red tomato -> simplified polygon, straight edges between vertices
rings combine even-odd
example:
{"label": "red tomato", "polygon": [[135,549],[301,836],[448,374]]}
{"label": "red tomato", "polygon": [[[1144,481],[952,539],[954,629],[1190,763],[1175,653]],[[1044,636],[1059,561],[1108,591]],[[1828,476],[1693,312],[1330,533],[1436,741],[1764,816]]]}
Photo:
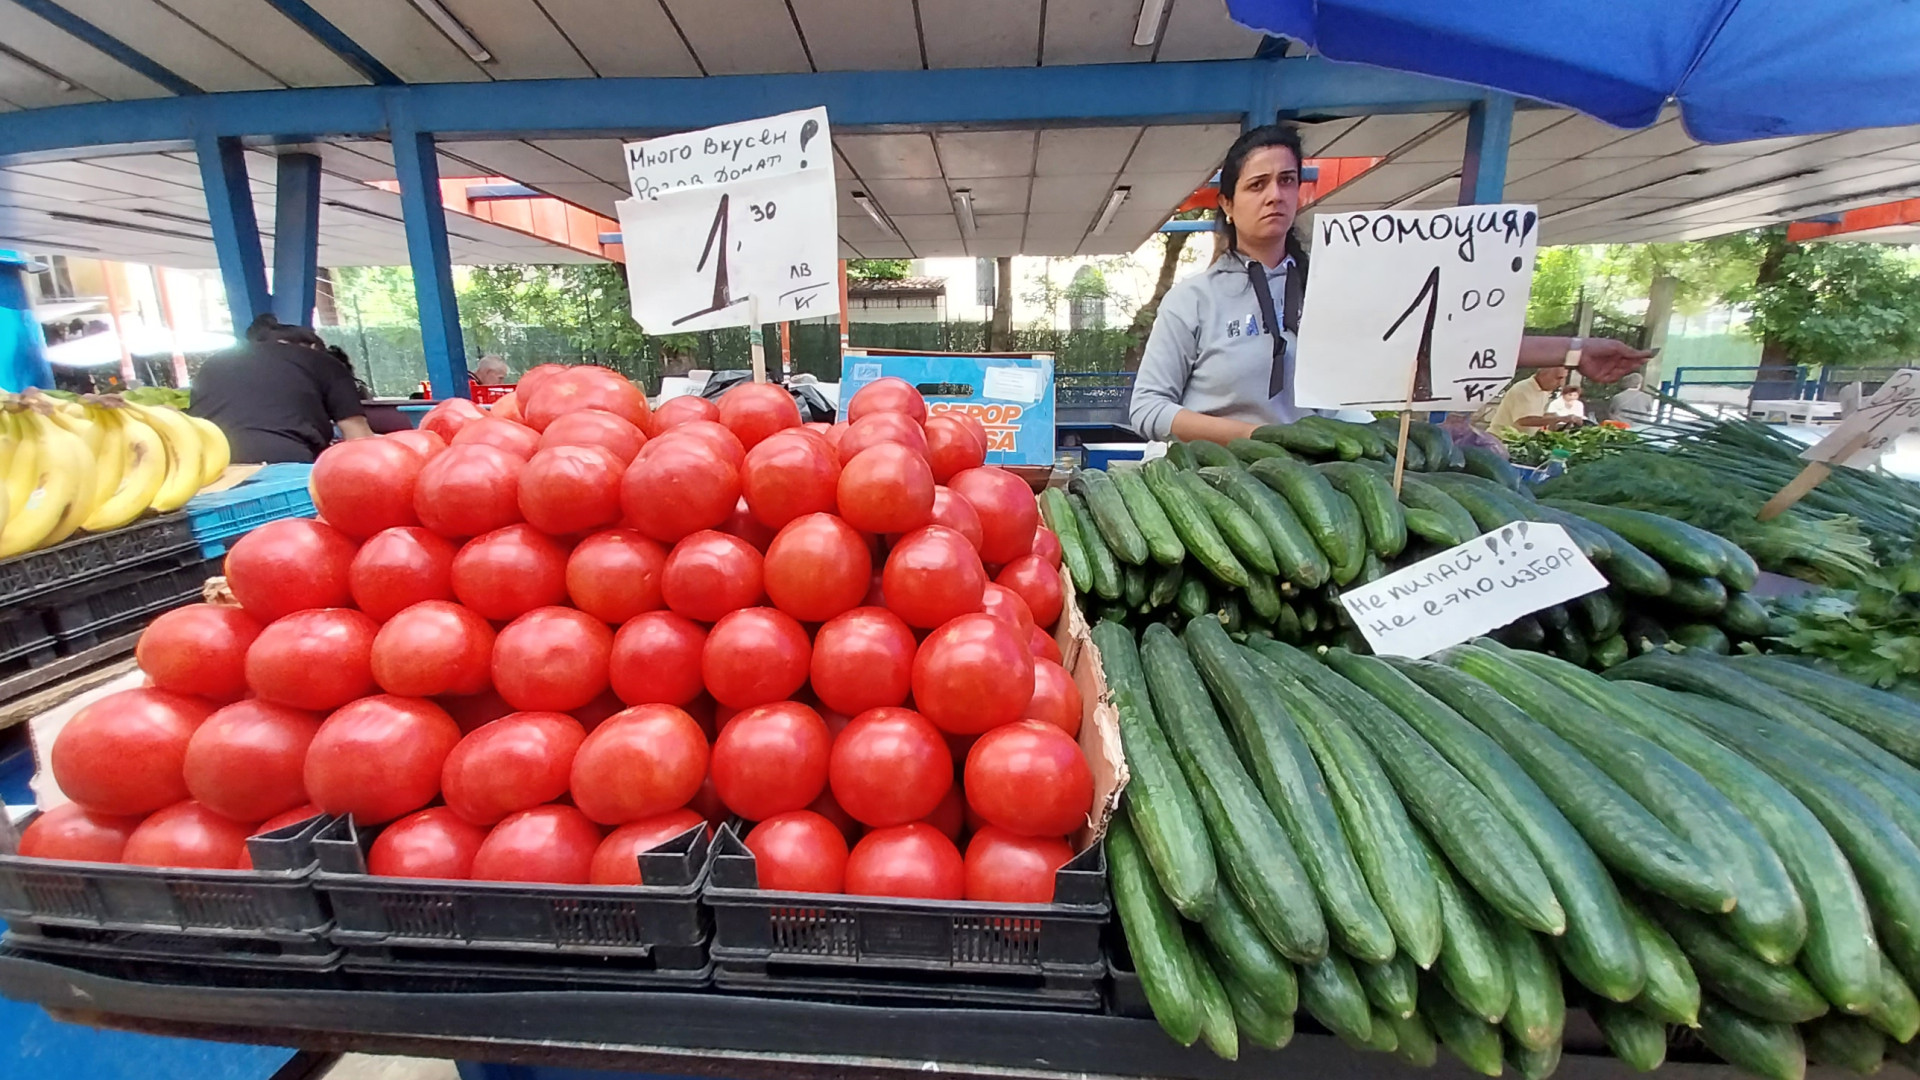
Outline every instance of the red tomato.
{"label": "red tomato", "polygon": [[972,547],[977,551],[982,540],[982,525],[978,514],[967,501],[943,486],[936,486],[930,523],[950,528],[964,536]]}
{"label": "red tomato", "polygon": [[618,625],[642,613],[660,608],[663,604],[661,585],[668,550],[635,530],[616,528],[594,533],[575,546],[566,563],[565,576],[567,592],[576,607],[608,623]]}
{"label": "red tomato", "polygon": [[845,889],[847,894],[953,900],[961,899],[964,892],[964,862],[955,844],[933,826],[919,822],[870,831],[853,848],[846,864]]}
{"label": "red tomato", "polygon": [[953,783],[954,763],[940,731],[918,713],[908,709],[887,707],[872,709],[855,717],[833,742],[829,765],[829,782],[836,802],[858,821],[871,827],[887,827],[921,820],[934,812]]}
{"label": "red tomato", "polygon": [[719,421],[736,435],[748,450],[776,431],[800,426],[801,419],[797,405],[791,395],[784,387],[771,383],[742,382],[725,391],[718,400]]}
{"label": "red tomato", "polygon": [[664,602],[673,611],[703,622],[715,622],[728,613],[759,603],[763,594],[763,556],[743,539],[724,533],[708,530],[691,534],[675,545],[664,562],[661,577],[661,591]]}
{"label": "red tomato", "polygon": [[696,395],[683,395],[661,404],[654,414],[657,430],[661,431],[697,420],[718,421],[720,413],[718,408],[712,401]]}
{"label": "red tomato", "polygon": [[937,829],[957,845],[965,825],[965,803],[960,784],[956,782],[949,785],[947,792],[933,812],[922,820]]}
{"label": "red tomato", "polygon": [[1032,658],[1025,644],[1007,622],[984,614],[970,614],[952,620],[927,637],[915,657],[912,679],[914,701],[921,712],[941,729],[956,734],[979,734],[1019,719],[1032,696]]}
{"label": "red tomato", "polygon": [[965,857],[966,900],[974,901],[1021,903],[1051,903],[1054,897],[1056,872],[1074,857],[1073,849],[1060,837],[1032,837],[1022,836],[989,824],[974,835],[968,846]]}
{"label": "red tomato", "polygon": [[321,452],[314,462],[308,485],[317,510],[327,522],[352,537],[363,539],[384,529],[419,524],[413,503],[415,483],[426,461],[422,455],[397,442],[376,438],[342,441]]}
{"label": "red tomato", "polygon": [[432,433],[449,442],[469,423],[483,418],[487,415],[467,397],[457,397],[443,400],[436,404],[420,419],[419,428]]}
{"label": "red tomato", "polygon": [[[848,843],[855,841],[864,833],[864,827],[835,802],[830,789],[823,791],[819,797],[807,807],[808,811],[818,814],[829,821],[840,830]],[[829,730],[832,731],[833,725],[829,721]]]}
{"label": "red tomato", "polygon": [[64,794],[93,813],[108,815],[143,815],[186,798],[189,794],[180,771],[191,734],[213,712],[214,705],[204,700],[155,689],[140,688],[112,693],[80,709],[56,736],[49,758],[54,780]]}
{"label": "red tomato", "polygon": [[137,663],[155,687],[221,701],[235,700],[246,692],[245,654],[262,629],[262,624],[240,607],[204,604],[192,604],[160,615],[142,632],[136,648]]}
{"label": "red tomato", "polygon": [[419,455],[423,463],[446,449],[448,444],[445,438],[433,431],[423,428],[411,428],[388,433],[381,437],[406,447]]}
{"label": "red tomato", "polygon": [[497,634],[491,662],[493,685],[503,698],[520,710],[565,712],[586,705],[608,688],[608,673],[613,634],[605,623],[581,611],[558,606],[534,609],[516,619]]}
{"label": "red tomato", "polygon": [[[480,693],[469,695],[441,695],[434,698],[435,702],[448,712],[464,735],[491,721],[510,714],[515,711],[490,687]],[[491,654],[491,644],[480,661],[481,669],[485,670]]]}
{"label": "red tomato", "polygon": [[832,738],[819,714],[804,704],[788,700],[743,710],[722,729],[713,746],[711,765],[716,792],[731,811],[747,820],[760,821],[778,814],[805,809],[826,787]]}
{"label": "red tomato", "polygon": [[654,430],[650,407],[642,390],[622,375],[603,367],[581,364],[537,382],[534,389],[527,390],[522,410],[526,421],[533,429],[544,432],[560,416],[584,410],[600,410],[625,419],[643,434],[649,434]]}
{"label": "red tomato", "polygon": [[300,611],[269,624],[249,649],[246,662],[247,681],[257,695],[266,700],[300,709],[328,711],[373,691],[375,682],[371,666],[371,649],[380,627],[370,617],[349,607]]}
{"label": "red tomato", "polygon": [[575,805],[596,823],[615,825],[653,817],[687,805],[698,791],[709,767],[709,744],[692,716],[669,705],[640,705],[615,714],[588,736],[575,755],[569,784]]}
{"label": "red tomato", "polygon": [[593,857],[602,840],[601,829],[573,806],[549,805],[519,812],[501,821],[489,832],[473,858],[471,873],[473,880],[508,881],[583,885],[589,882]]}
{"label": "red tomato", "polygon": [[872,413],[901,413],[917,425],[927,420],[927,407],[923,396],[909,381],[895,376],[885,376],[865,385],[852,395],[845,410],[845,418],[853,423]]}
{"label": "red tomato", "polygon": [[448,807],[435,807],[403,817],[384,828],[373,842],[367,857],[368,872],[376,876],[402,878],[463,880],[470,877],[473,861],[487,835],[487,830],[464,821]]}
{"label": "red tomato", "polygon": [[744,469],[745,447],[736,435],[720,423],[707,420],[691,420],[678,425],[664,436],[651,440],[636,459],[648,456],[667,446],[685,446],[690,442],[706,448],[715,455],[725,460],[737,470]]}
{"label": "red tomato", "polygon": [[425,806],[437,795],[444,761],[462,737],[459,728],[445,711],[428,700],[387,695],[367,696],[334,712],[324,721],[309,748],[304,770],[305,787],[314,804],[331,814],[353,814],[359,825],[387,822]]}
{"label": "red tomato", "polygon": [[154,812],[128,836],[120,860],[124,864],[183,869],[233,869],[245,852],[245,840],[252,832],[250,825],[230,820],[193,801],[184,801]]}
{"label": "red tomato", "polygon": [[553,535],[571,535],[619,522],[622,514],[621,491],[625,465],[611,452],[594,446],[560,445],[537,451],[522,470],[518,490],[518,505],[525,520],[536,528]]}
{"label": "red tomato", "polygon": [[457,549],[450,541],[422,527],[397,527],[379,532],[362,544],[349,567],[349,584],[354,603],[362,612],[382,623],[407,607],[426,601],[447,601],[452,599],[451,567]]}
{"label": "red tomato", "polygon": [[487,413],[492,417],[524,424],[524,419],[520,408],[518,391],[510,390],[486,406]]}
{"label": "red tomato", "polygon": [[741,496],[740,478],[735,466],[685,436],[671,436],[651,444],[629,467],[622,482],[621,493],[625,524],[663,542],[672,543],[692,533],[711,528],[727,520]]}
{"label": "red tomato", "polygon": [[766,594],[776,607],[803,622],[820,623],[859,605],[865,596],[873,573],[872,559],[864,539],[848,523],[829,513],[814,513],[796,519],[783,527],[767,550],[763,569]]}
{"label": "red tomato", "polygon": [[628,705],[661,704],[684,707],[700,696],[704,688],[701,673],[701,658],[707,634],[704,628],[692,620],[671,611],[652,611],[636,617],[622,626],[615,634],[609,659],[610,686],[613,692]]}
{"label": "red tomato", "polygon": [[977,434],[975,429],[952,415],[943,413],[930,417],[925,424],[924,431],[927,444],[926,454],[937,481],[943,484],[957,473],[982,466],[985,461],[987,446],[982,428]]}
{"label": "red tomato", "polygon": [[374,640],[369,661],[374,680],[387,693],[415,697],[464,696],[478,694],[490,688],[490,664],[496,635],[491,625],[477,614],[456,603],[435,600],[420,603],[403,610],[381,627]]}
{"label": "red tomato", "polygon": [[763,440],[746,455],[742,479],[743,495],[756,520],[776,530],[797,518],[809,514],[834,511],[841,465],[832,448],[822,439],[794,428]]}
{"label": "red tomato", "polygon": [[423,526],[442,536],[452,538],[476,536],[519,522],[518,478],[525,460],[496,446],[468,444],[453,446],[424,465],[415,486],[415,507]]}
{"label": "red tomato", "polygon": [[811,646],[805,630],[790,616],[769,606],[741,609],[722,617],[709,632],[701,660],[701,672],[707,689],[719,703],[739,709],[786,699],[808,682]]}
{"label": "red tomato", "polygon": [[450,441],[450,448],[477,444],[494,446],[523,461],[529,459],[538,448],[539,434],[529,426],[501,416],[497,413],[467,424]]}
{"label": "red tomato", "polygon": [[985,821],[1024,836],[1061,836],[1084,825],[1094,797],[1091,772],[1077,742],[1059,728],[1036,720],[1022,720],[985,733],[969,752],[964,769],[965,793],[969,804]]}
{"label": "red tomato", "polygon": [[829,445],[835,449],[837,456],[840,443],[850,426],[848,422],[838,422],[828,425],[823,435]]}
{"label": "red tomato", "polygon": [[764,554],[777,532],[763,523],[753,515],[744,495],[738,502],[733,513],[717,530],[740,538]]}
{"label": "red tomato", "polygon": [[1030,553],[1044,559],[1057,570],[1062,562],[1063,552],[1057,536],[1052,530],[1043,525],[1036,527],[1034,543]]}
{"label": "red tomato", "polygon": [[805,809],[773,816],[757,824],[743,841],[754,857],[757,883],[760,889],[783,892],[842,893],[848,857],[847,839],[833,822],[820,814]]}
{"label": "red tomato", "polygon": [[563,415],[551,423],[542,434],[538,445],[541,450],[563,445],[596,447],[613,455],[624,468],[639,452],[647,438],[633,423],[612,413],[596,409],[587,409]]}
{"label": "red tomato", "polygon": [[980,417],[974,410],[982,408],[982,406],[959,405],[943,410],[942,414],[960,423],[973,433],[982,446],[990,446],[990,440],[984,424]]}
{"label": "red tomato", "polygon": [[1029,639],[1029,652],[1037,659],[1045,659],[1055,663],[1062,663],[1063,655],[1053,635],[1037,627],[1031,633]]}
{"label": "red tomato", "polygon": [[183,777],[190,795],[205,807],[236,822],[259,822],[308,802],[302,778],[305,755],[321,722],[320,715],[258,700],[246,700],[225,707],[210,715],[191,736],[183,761]]}
{"label": "red tomato", "polygon": [[611,716],[624,709],[626,705],[610,689],[603,692],[586,705],[572,710],[569,715],[581,724],[585,731],[590,733]]}
{"label": "red tomato", "polygon": [[93,814],[76,803],[66,803],[35,816],[20,835],[17,853],[23,857],[106,863],[119,862],[128,838],[142,821],[138,816],[116,816]]}
{"label": "red tomato", "polygon": [[1083,715],[1083,697],[1073,677],[1056,661],[1037,658],[1034,662],[1034,693],[1023,718],[1039,720],[1054,725],[1070,736],[1077,736]]}
{"label": "red tomato", "polygon": [[350,601],[348,569],[356,551],[353,540],[324,522],[306,518],[286,518],[265,524],[239,538],[230,549],[223,567],[230,590],[246,610],[263,624],[303,609],[346,606]]}
{"label": "red tomato", "polygon": [[1037,623],[1028,605],[1019,593],[996,583],[988,583],[983,590],[982,610],[987,614],[1000,618],[1014,626],[1020,638],[1026,638]]}
{"label": "red tomato", "polygon": [[716,828],[725,823],[730,817],[730,813],[715,791],[711,776],[707,775],[703,779],[695,795],[686,807],[701,815],[712,826]]}
{"label": "red tomato", "polygon": [[940,526],[929,526],[905,536],[895,544],[883,568],[882,585],[886,606],[911,625],[923,629],[933,629],[961,615],[981,611],[986,577],[979,555],[962,534]]}
{"label": "red tomato", "polygon": [[1051,628],[1057,623],[1064,609],[1064,589],[1057,564],[1051,564],[1041,555],[1034,554],[1019,557],[1006,564],[995,579],[995,583],[1017,593],[1027,605],[1033,623],[1043,628]]}
{"label": "red tomato", "polygon": [[863,450],[847,462],[838,481],[838,504],[842,516],[857,529],[865,532],[886,534],[906,532],[928,524],[932,515],[934,485],[931,472],[922,456],[896,443],[883,443]]}
{"label": "red tomato", "polygon": [[1012,472],[992,467],[965,470],[951,477],[948,485],[972,504],[982,521],[983,537],[980,553],[984,563],[1002,565],[1032,551],[1034,533],[1038,525],[1038,508],[1032,488]]}
{"label": "red tomato", "polygon": [[910,627],[895,614],[881,607],[859,607],[835,617],[817,630],[810,661],[810,683],[815,694],[826,708],[851,716],[876,707],[901,705],[910,693],[912,660],[918,646]]}
{"label": "red tomato", "polygon": [[594,852],[588,882],[595,885],[644,885],[639,855],[683,834],[695,826],[706,826],[707,821],[693,810],[681,809],[623,825],[609,833]]}
{"label": "red tomato", "polygon": [[839,439],[835,447],[842,463],[849,462],[862,451],[876,445],[891,442],[905,447],[924,459],[927,453],[927,438],[921,427],[905,415],[885,412],[870,414],[852,423]]}
{"label": "red tomato", "polygon": [[559,712],[518,712],[494,721],[463,737],[446,759],[441,771],[441,791],[448,807],[465,820],[477,826],[491,826],[509,814],[561,799],[568,791],[573,760],[587,734],[579,722]]}
{"label": "red tomato", "polygon": [[549,380],[570,370],[568,365],[556,363],[542,363],[531,368],[519,377],[514,392],[523,397],[529,397]]}
{"label": "red tomato", "polygon": [[520,524],[498,529],[468,541],[456,554],[450,571],[453,589],[460,602],[481,616],[495,622],[506,622],[538,607],[563,604],[567,598],[565,571],[569,552],[563,544],[528,525]]}

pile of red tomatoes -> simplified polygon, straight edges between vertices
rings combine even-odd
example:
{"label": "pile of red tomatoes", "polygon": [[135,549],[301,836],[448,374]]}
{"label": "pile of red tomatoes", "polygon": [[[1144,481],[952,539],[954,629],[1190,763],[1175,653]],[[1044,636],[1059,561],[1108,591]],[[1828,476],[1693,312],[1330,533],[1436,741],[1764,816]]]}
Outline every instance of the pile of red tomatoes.
{"label": "pile of red tomatoes", "polygon": [[762,888],[954,899],[1045,901],[1093,802],[1091,774],[1077,742],[1083,701],[1049,633],[1063,607],[1058,541],[1039,525],[1033,493],[1014,473],[985,465],[986,432],[966,416],[935,414],[905,381],[874,382],[851,398],[842,424],[806,424],[780,386],[743,383],[715,401],[681,397],[654,411],[633,384],[605,368],[542,366],[487,415],[464,400],[441,403],[416,430],[339,444],[320,456],[310,482],[320,518],[274,521],[235,543],[224,568],[238,606],[197,605],[165,614],[144,633],[137,655],[150,684],[91,703],[56,738],[50,768],[72,805],[39,817],[23,836],[23,854],[180,867],[246,867],[245,837],[317,814],[351,814],[362,830],[382,825],[368,855],[372,874],[611,885],[640,883],[637,854],[704,823],[743,818]]}

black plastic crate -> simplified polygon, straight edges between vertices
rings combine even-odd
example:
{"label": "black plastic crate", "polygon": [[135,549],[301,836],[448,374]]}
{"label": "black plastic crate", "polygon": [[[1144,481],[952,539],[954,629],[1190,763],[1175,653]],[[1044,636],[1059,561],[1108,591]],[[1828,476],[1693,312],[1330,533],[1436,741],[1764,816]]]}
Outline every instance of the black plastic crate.
{"label": "black plastic crate", "polygon": [[144,567],[112,575],[90,585],[83,594],[58,600],[44,609],[45,625],[59,642],[71,643],[123,627],[135,629],[150,617],[200,599],[206,578],[219,572],[219,562],[200,559],[196,551],[173,557],[160,567]]}
{"label": "black plastic crate", "polygon": [[1107,956],[1109,980],[1109,1010],[1113,1015],[1132,1018],[1153,1019],[1153,1012],[1129,956],[1125,954],[1124,945],[1118,945]]}
{"label": "black plastic crate", "polygon": [[647,956],[566,954],[561,956],[520,951],[464,948],[425,948],[347,945],[341,966],[364,989],[398,989],[413,992],[499,992],[513,989],[576,990],[639,989],[698,990],[711,984],[713,967],[704,944],[653,947]]}
{"label": "black plastic crate", "polygon": [[0,621],[0,678],[40,666],[57,658],[56,641],[39,611],[25,610],[10,613]]}
{"label": "black plastic crate", "polygon": [[104,961],[182,963],[216,966],[220,968],[297,969],[321,971],[337,969],[342,951],[323,942],[284,943],[264,938],[203,937],[195,935],[84,929],[26,924],[12,924],[0,942],[16,950],[65,957],[89,958]]}
{"label": "black plastic crate", "polygon": [[928,900],[772,891],[759,889],[753,856],[741,840],[735,822],[726,824],[716,836],[713,874],[704,896],[715,917],[715,958],[726,957],[737,973],[744,964],[805,965],[821,976],[882,971],[931,972],[950,980],[963,975],[1013,975],[1099,979],[1104,976],[1101,936],[1110,914],[1103,843],[1095,843],[1057,871],[1054,904],[1015,904]]}
{"label": "black plastic crate", "polygon": [[57,928],[256,941],[282,955],[318,955],[333,949],[324,937],[332,922],[311,883],[315,868],[312,840],[329,819],[319,816],[248,840],[256,870],[177,869],[30,858],[17,855],[17,836],[12,825],[0,817],[0,917],[16,928]]}
{"label": "black plastic crate", "polygon": [[1062,966],[1043,974],[974,974],[964,978],[945,977],[933,971],[880,971],[868,969],[823,974],[821,968],[737,958],[730,951],[715,947],[713,981],[716,988],[727,992],[786,997],[802,997],[866,1004],[944,1004],[979,1007],[1003,1006],[1097,1013],[1103,1006],[1102,989],[1107,972],[1102,964],[1075,969]]}
{"label": "black plastic crate", "polygon": [[316,838],[313,845],[321,866],[313,884],[329,903],[336,922],[333,940],[366,958],[373,949],[428,948],[530,953],[554,957],[646,957],[662,947],[704,949],[711,926],[700,901],[713,849],[704,823],[639,856],[643,879],[654,884],[635,886],[582,886],[508,882],[386,878],[366,874],[365,854],[374,834],[357,831],[350,818],[340,818]]}
{"label": "black plastic crate", "polygon": [[0,606],[10,606],[29,598],[95,579],[162,556],[198,548],[186,514],[177,512],[140,521],[118,530],[82,536],[51,547],[0,560]]}

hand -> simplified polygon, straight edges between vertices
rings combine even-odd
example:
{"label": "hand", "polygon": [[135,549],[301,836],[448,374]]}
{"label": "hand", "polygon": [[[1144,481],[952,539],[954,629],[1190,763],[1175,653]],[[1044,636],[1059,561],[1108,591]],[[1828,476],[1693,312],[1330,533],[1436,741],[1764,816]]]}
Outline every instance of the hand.
{"label": "hand", "polygon": [[1590,338],[1585,340],[1580,358],[1579,370],[1583,377],[1599,383],[1611,383],[1643,365],[1655,355],[1653,351],[1635,349],[1616,339],[1604,338]]}

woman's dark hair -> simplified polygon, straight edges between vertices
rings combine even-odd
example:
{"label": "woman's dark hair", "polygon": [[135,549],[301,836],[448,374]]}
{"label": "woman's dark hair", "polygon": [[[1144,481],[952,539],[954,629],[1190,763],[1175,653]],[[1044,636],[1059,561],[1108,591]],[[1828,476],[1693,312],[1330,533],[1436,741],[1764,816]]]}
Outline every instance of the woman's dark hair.
{"label": "woman's dark hair", "polygon": [[[1237,187],[1246,159],[1256,150],[1273,147],[1282,147],[1291,151],[1298,165],[1304,165],[1303,145],[1298,128],[1283,124],[1268,124],[1245,131],[1230,147],[1220,168],[1220,191],[1223,201],[1230,201]],[[1286,251],[1305,274],[1307,254],[1296,230],[1289,230],[1286,242]],[[1228,250],[1238,251],[1236,228],[1222,213],[1221,229],[1225,233]]]}

